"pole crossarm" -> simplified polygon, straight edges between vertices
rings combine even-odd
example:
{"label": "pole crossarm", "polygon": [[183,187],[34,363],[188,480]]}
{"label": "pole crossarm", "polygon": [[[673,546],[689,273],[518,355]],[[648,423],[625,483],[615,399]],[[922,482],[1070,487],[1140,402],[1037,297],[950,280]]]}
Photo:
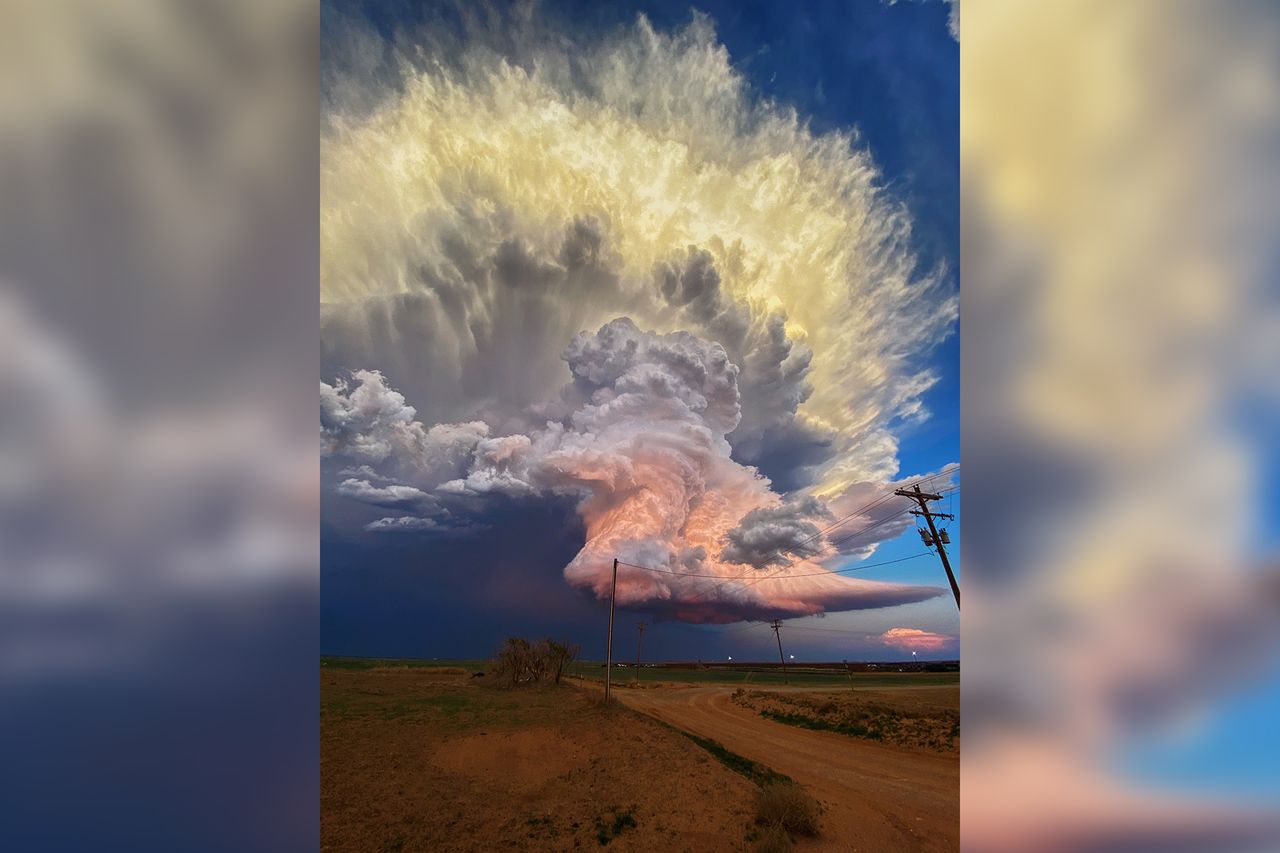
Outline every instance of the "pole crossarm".
{"label": "pole crossarm", "polygon": [[896,489],[893,494],[914,499],[921,498],[927,501],[933,501],[942,500],[942,495],[930,493],[920,491],[918,486],[912,490],[900,489]]}
{"label": "pole crossarm", "polygon": [[[943,518],[949,520],[954,520],[954,515],[947,513],[928,513],[934,518]],[[909,514],[919,517],[922,517],[926,514],[917,510],[910,510]]]}

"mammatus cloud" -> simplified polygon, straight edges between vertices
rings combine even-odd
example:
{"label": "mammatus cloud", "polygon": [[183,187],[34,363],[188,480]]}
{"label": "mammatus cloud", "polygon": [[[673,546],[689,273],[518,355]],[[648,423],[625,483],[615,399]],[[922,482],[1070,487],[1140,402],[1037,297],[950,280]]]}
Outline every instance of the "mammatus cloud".
{"label": "mammatus cloud", "polygon": [[931,632],[916,628],[894,627],[884,632],[880,637],[881,642],[887,646],[907,651],[932,652],[938,652],[953,646],[956,641],[955,637]]}
{"label": "mammatus cloud", "polygon": [[898,472],[895,422],[924,416],[920,397],[936,380],[923,357],[952,330],[958,305],[944,269],[921,269],[911,251],[911,222],[904,207],[883,192],[875,164],[850,133],[815,134],[792,110],[751,93],[704,16],[672,34],[656,32],[646,20],[590,43],[572,44],[531,24],[508,24],[501,33],[469,31],[465,50],[416,32],[391,45],[353,24],[348,43],[329,44],[322,157],[321,272],[324,376],[357,366],[375,367],[419,408],[423,424],[483,420],[498,434],[530,426],[523,413],[553,396],[566,379],[559,352],[575,334],[623,315],[662,333],[684,330],[719,344],[739,370],[740,418],[728,441],[737,460],[765,468],[788,490],[809,486],[823,498],[838,495],[853,483],[887,481]]}
{"label": "mammatus cloud", "polygon": [[[629,563],[618,572],[618,601],[625,606],[696,622],[803,615],[914,602],[941,594],[941,589],[846,578],[823,569],[817,559],[837,554],[814,523],[832,517],[823,502],[811,496],[784,501],[755,470],[733,459],[727,438],[741,422],[738,370],[722,346],[682,331],[663,335],[639,329],[630,319],[619,317],[592,333],[577,334],[562,353],[573,379],[537,411],[547,416],[539,428],[495,437],[470,425],[439,425],[428,431],[376,371],[358,371],[335,385],[322,384],[324,453],[372,460],[401,472],[440,474],[443,458],[458,468],[458,477],[439,483],[431,494],[406,484],[380,485],[352,478],[338,485],[339,493],[373,505],[448,514],[441,502],[499,497],[522,499],[558,494],[577,497],[587,533],[583,548],[564,570],[567,581],[604,599],[610,594],[612,559]],[[446,530],[447,522],[435,516],[380,519],[365,528],[371,531]],[[795,551],[789,564],[778,558],[785,548]]]}

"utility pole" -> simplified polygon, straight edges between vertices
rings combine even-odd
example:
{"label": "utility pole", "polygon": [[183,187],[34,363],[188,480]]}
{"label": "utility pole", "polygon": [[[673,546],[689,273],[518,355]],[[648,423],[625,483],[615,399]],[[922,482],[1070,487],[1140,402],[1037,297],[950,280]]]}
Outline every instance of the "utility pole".
{"label": "utility pole", "polygon": [[643,635],[646,625],[644,621],[638,623],[638,634],[637,649],[635,669],[635,678],[638,685],[640,674],[641,648]]}
{"label": "utility pole", "polygon": [[928,531],[919,531],[926,546],[935,547],[948,577],[958,609],[960,605],[960,591],[943,544],[950,542],[949,536],[945,530],[939,533],[934,524],[934,518],[954,519],[952,515],[945,513],[933,513],[928,508],[928,502],[941,500],[941,495],[923,492],[917,483],[912,490],[900,489],[895,490],[896,495],[913,499],[921,509],[910,513],[924,518],[928,526]]}
{"label": "utility pole", "polygon": [[642,620],[639,625],[636,625],[636,629],[640,631],[640,635],[636,639],[636,684],[640,684],[640,644],[644,642],[644,623]]}
{"label": "utility pole", "polygon": [[771,625],[777,639],[780,661],[782,665],[782,670],[784,677],[784,683],[788,683],[786,668],[786,664],[780,640],[780,630],[781,624],[780,620],[774,619]]}
{"label": "utility pole", "polygon": [[618,559],[614,557],[609,617],[609,623],[607,645],[605,704],[607,708],[610,698],[612,662],[612,649],[617,577]]}

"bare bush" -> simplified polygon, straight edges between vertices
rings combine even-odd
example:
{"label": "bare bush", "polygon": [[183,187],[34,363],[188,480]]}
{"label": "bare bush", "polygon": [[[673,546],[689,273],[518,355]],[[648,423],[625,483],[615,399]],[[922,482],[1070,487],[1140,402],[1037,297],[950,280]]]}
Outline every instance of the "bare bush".
{"label": "bare bush", "polygon": [[506,686],[537,685],[549,682],[559,684],[569,664],[576,658],[579,648],[576,644],[560,642],[548,638],[532,644],[525,638],[509,638],[498,653],[492,668],[497,682]]}
{"label": "bare bush", "polygon": [[766,827],[778,828],[795,835],[814,836],[818,834],[819,804],[794,783],[772,783],[762,788],[757,803],[756,823]]}
{"label": "bare bush", "polygon": [[581,648],[578,644],[554,641],[549,638],[544,641],[547,647],[548,668],[553,677],[553,683],[559,684],[568,667],[576,658]]}

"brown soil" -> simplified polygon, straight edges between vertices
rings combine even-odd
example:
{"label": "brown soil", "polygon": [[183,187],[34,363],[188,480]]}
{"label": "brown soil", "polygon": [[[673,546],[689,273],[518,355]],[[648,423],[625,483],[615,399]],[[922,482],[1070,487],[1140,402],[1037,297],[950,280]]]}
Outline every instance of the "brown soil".
{"label": "brown soil", "polygon": [[751,782],[726,768],[684,736],[626,708],[602,709],[593,694],[569,687],[541,690],[500,690],[473,682],[464,674],[436,674],[420,671],[325,671],[321,677],[321,846],[328,851],[485,851],[502,850],[723,851],[748,849],[757,789]]}
{"label": "brown soil", "polygon": [[854,691],[793,693],[774,690],[737,690],[731,695],[734,703],[774,721],[819,730],[824,730],[894,745],[948,751],[958,750],[960,733],[958,691],[953,688],[932,688],[909,691]]}
{"label": "brown soil", "polygon": [[[619,698],[628,705],[700,736],[715,739],[728,749],[791,777],[824,805],[821,837],[799,842],[798,850],[881,851],[954,851],[959,849],[959,752],[894,746],[826,731],[816,731],[772,721],[732,702],[733,687],[684,686],[649,690],[619,691]],[[931,688],[921,701],[958,704],[958,687]],[[916,688],[903,691],[894,701],[913,702],[924,690]],[[780,688],[772,692],[785,696],[790,691]]]}

